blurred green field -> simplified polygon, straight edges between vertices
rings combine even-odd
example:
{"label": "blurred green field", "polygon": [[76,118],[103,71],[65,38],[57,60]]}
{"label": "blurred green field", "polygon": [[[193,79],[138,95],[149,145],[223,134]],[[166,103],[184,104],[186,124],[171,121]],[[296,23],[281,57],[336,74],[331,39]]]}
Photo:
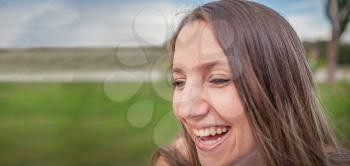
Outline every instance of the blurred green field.
{"label": "blurred green field", "polygon": [[321,83],[317,85],[317,89],[318,89],[322,104],[326,110],[333,124],[336,133],[341,144],[348,149],[350,149],[350,83],[345,81],[341,81],[334,85],[330,85],[325,83]]}
{"label": "blurred green field", "polygon": [[[75,83],[65,84],[55,83],[51,84],[43,83],[30,84],[10,83],[0,83],[0,92],[0,165],[36,166],[43,165],[59,166],[92,165],[147,165],[153,149],[157,146],[154,141],[154,129],[158,124],[161,118],[165,116],[170,110],[169,102],[155,95],[150,84],[144,84],[139,92],[128,101],[119,103],[111,100],[104,93],[102,83]],[[154,111],[152,119],[149,124],[141,128],[133,126],[127,119],[127,113],[129,106],[136,102],[146,100],[154,100]],[[174,130],[165,131],[163,130],[164,134],[158,133],[158,139],[169,140],[173,135],[175,126],[175,121],[165,121]],[[123,89],[134,86],[131,83],[120,83],[115,86]],[[123,95],[121,91],[119,95]],[[123,93],[130,93],[126,91]]]}
{"label": "blurred green field", "polygon": [[[106,166],[111,165],[148,165],[152,152],[157,145],[157,140],[168,141],[173,137],[177,129],[174,118],[162,120],[171,110],[170,102],[156,94],[153,85],[149,83],[143,84],[139,91],[130,95],[133,83],[115,83],[119,96],[127,95],[132,96],[129,100],[122,102],[113,101],[104,92],[104,83],[0,83],[0,165],[36,166],[47,165],[53,166],[100,165]],[[350,138],[350,83],[340,83],[333,87],[326,84],[319,84],[322,99],[337,127],[342,134],[342,141],[349,148],[348,138]],[[149,122],[145,121],[145,126],[138,127],[130,123],[128,119],[128,110],[131,106],[141,101],[149,101],[153,102],[153,113]],[[140,121],[146,115],[142,115]],[[149,108],[152,112],[152,107],[144,107]],[[157,127],[162,129],[157,131]]]}

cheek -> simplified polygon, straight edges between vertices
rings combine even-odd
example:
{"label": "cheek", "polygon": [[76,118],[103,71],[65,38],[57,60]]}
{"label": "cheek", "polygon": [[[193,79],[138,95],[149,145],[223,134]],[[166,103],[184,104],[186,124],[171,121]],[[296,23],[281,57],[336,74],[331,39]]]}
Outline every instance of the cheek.
{"label": "cheek", "polygon": [[175,116],[178,120],[180,119],[179,114],[179,107],[180,105],[178,101],[179,100],[181,99],[180,96],[175,93],[173,94],[172,105],[172,109]]}
{"label": "cheek", "polygon": [[244,114],[244,110],[243,105],[236,91],[234,86],[229,86],[224,88],[218,89],[213,89],[208,91],[210,97],[210,101],[209,101],[213,107],[214,107],[218,114],[226,120],[232,122],[236,121],[241,119],[241,118]]}

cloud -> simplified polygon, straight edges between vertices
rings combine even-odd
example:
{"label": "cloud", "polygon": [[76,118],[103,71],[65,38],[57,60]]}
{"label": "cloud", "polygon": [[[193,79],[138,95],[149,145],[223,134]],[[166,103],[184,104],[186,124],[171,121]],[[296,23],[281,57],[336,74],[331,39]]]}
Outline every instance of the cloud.
{"label": "cloud", "polygon": [[330,36],[330,25],[326,17],[325,8],[325,0],[305,0],[303,1],[296,1],[288,4],[288,9],[290,10],[290,14],[286,17],[289,22],[302,40],[310,41],[323,40],[328,40]]}
{"label": "cloud", "polygon": [[177,23],[175,15],[178,11],[177,5],[167,2],[152,2],[144,3],[133,4],[126,8],[111,13],[102,20],[99,20],[95,22],[87,21],[77,27],[76,32],[77,36],[75,41],[73,41],[72,45],[76,45],[80,43],[84,43],[88,45],[103,46],[116,46],[121,45],[125,46],[150,45],[159,45],[163,44],[171,33],[173,27],[175,27]]}
{"label": "cloud", "polygon": [[[110,7],[103,6],[99,7],[92,6],[84,9],[79,8],[75,8],[69,5],[53,1],[50,3],[30,4],[22,5],[27,10],[12,10],[19,5],[15,5],[0,13],[0,18],[4,18],[6,26],[1,26],[0,33],[3,37],[0,41],[0,47],[38,47],[49,46],[64,47],[87,46],[95,46],[99,47],[124,45],[125,46],[150,45],[162,45],[171,32],[171,28],[175,26],[175,15],[181,6],[170,2],[159,2],[127,3],[118,2],[117,4],[110,4]],[[14,21],[7,15],[20,16],[25,17],[28,12],[31,16],[21,20]]]}
{"label": "cloud", "polygon": [[[331,36],[331,25],[326,15],[326,0],[306,0],[302,1],[297,1],[289,4],[290,9],[295,13],[287,16],[287,18],[290,23],[302,39],[308,41],[325,40],[329,40]],[[349,26],[342,36],[341,39],[343,42],[350,43],[350,29]]]}
{"label": "cloud", "polygon": [[[0,43],[0,47],[70,47],[91,46],[95,47],[118,46],[162,45],[172,33],[185,12],[200,4],[195,5],[187,1],[182,3],[167,1],[138,1],[137,3],[134,1],[92,1],[83,5],[73,3],[73,1],[40,1],[32,0],[19,3],[15,1],[9,1],[7,5],[0,6]],[[324,12],[324,0],[314,1],[297,1],[287,4],[287,8],[280,8],[283,12],[283,14],[296,31],[302,40],[312,41],[322,39],[324,40],[329,38],[330,26]],[[349,30],[344,34],[344,41],[350,42],[350,33]]]}
{"label": "cloud", "polygon": [[71,34],[65,32],[69,32],[69,25],[75,21],[79,18],[79,13],[76,11],[66,7],[64,5],[55,3],[51,3],[46,7],[38,14],[37,14],[26,21],[25,24],[22,24],[22,30],[15,38],[11,43],[13,47],[30,47],[51,46],[57,44],[63,43],[70,38]]}
{"label": "cloud", "polygon": [[329,39],[330,32],[330,28],[327,22],[323,21],[311,14],[293,14],[295,15],[291,15],[287,16],[287,19],[299,36],[302,40],[311,41],[321,40],[325,40]]}
{"label": "cloud", "polygon": [[43,3],[37,4],[35,3],[32,5],[19,4],[15,6],[11,6],[10,2],[5,3],[1,4],[6,6],[0,6],[0,37],[1,35],[0,42],[0,47],[10,47],[12,46],[12,42],[25,30],[25,26],[27,22],[44,12],[44,11],[48,9],[49,5],[48,3]]}

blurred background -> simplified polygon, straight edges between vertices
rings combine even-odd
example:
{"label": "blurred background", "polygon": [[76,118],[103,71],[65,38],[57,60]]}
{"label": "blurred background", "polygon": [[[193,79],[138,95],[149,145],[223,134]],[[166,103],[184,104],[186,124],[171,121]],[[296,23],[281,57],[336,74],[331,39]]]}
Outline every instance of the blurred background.
{"label": "blurred background", "polygon": [[[165,43],[184,14],[195,7],[210,1],[198,0],[156,0],[150,1],[132,0],[128,1],[114,0],[0,0],[0,165],[40,166],[44,165],[59,166],[92,165],[148,165],[153,151],[156,147],[169,142],[176,134],[179,128],[171,112],[171,104],[170,87],[167,75],[169,68]],[[334,124],[341,144],[350,149],[350,29],[348,25],[350,5],[350,0],[255,0],[274,9],[287,19],[294,28],[303,42],[309,63],[312,68],[321,100]]]}

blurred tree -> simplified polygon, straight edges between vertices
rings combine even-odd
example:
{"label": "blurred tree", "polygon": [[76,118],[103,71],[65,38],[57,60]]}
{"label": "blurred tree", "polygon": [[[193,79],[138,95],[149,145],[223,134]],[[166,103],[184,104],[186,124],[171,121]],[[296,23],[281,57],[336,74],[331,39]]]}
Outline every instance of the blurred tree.
{"label": "blurred tree", "polygon": [[332,26],[332,36],[328,44],[327,58],[328,66],[328,78],[327,78],[329,83],[334,83],[335,79],[335,74],[337,61],[338,51],[339,40],[342,34],[346,28],[347,24],[350,20],[350,0],[328,0],[327,5],[327,15],[331,22]]}

